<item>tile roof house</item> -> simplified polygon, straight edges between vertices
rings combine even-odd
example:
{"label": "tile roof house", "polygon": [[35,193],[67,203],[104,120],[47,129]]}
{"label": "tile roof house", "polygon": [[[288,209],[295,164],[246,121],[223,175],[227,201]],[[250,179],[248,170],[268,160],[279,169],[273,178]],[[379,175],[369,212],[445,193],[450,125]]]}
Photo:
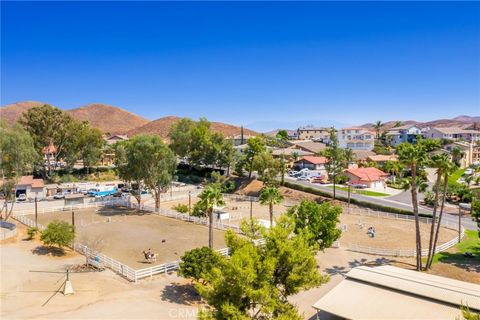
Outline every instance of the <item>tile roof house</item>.
{"label": "tile roof house", "polygon": [[338,136],[339,146],[342,148],[348,148],[354,150],[365,150],[370,151],[374,148],[375,134],[374,132],[362,127],[352,127],[348,128],[344,128],[338,131]]}
{"label": "tile roof house", "polygon": [[439,127],[437,128],[431,128],[424,133],[425,138],[442,139],[455,140],[464,140],[469,142],[473,142],[480,141],[480,130],[469,130],[457,127]]}
{"label": "tile roof house", "polygon": [[389,144],[393,146],[397,146],[399,144],[407,142],[412,143],[416,143],[417,137],[423,133],[420,128],[413,124],[409,124],[411,125],[406,125],[398,127],[391,128],[386,135],[388,141],[389,139]]}
{"label": "tile roof house", "polygon": [[398,161],[398,156],[396,155],[370,155],[372,156],[368,156],[367,161],[371,161],[377,163],[378,165],[382,165],[386,163],[384,162],[391,161]]}
{"label": "tile roof house", "polygon": [[292,142],[294,148],[303,150],[308,152],[317,153],[321,152],[322,151],[326,148],[326,144],[319,142],[317,142],[306,140],[302,141],[291,141],[291,144]]}
{"label": "tile roof house", "polygon": [[297,168],[302,169],[306,168],[312,170],[325,170],[325,165],[328,161],[327,158],[323,157],[315,156],[304,156],[299,160],[294,163],[294,166]]}
{"label": "tile roof house", "polygon": [[366,168],[352,168],[345,170],[345,174],[349,179],[350,183],[358,184],[358,183],[367,185],[367,187],[372,188],[383,187],[385,183],[385,179],[390,175],[376,168],[372,167],[368,167]]}
{"label": "tile roof house", "polygon": [[17,197],[21,194],[25,194],[27,198],[34,198],[36,197],[40,199],[45,197],[45,188],[44,184],[43,179],[34,179],[34,177],[30,175],[31,176],[22,176],[19,181],[15,187],[15,196]]}

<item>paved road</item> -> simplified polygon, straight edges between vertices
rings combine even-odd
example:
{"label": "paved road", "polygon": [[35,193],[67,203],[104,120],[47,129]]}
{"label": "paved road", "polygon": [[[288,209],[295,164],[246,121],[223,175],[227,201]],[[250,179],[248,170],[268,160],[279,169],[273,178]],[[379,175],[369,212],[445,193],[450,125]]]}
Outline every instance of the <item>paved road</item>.
{"label": "paved road", "polygon": [[[381,197],[372,197],[351,193],[351,198],[380,205],[387,206],[399,209],[412,211],[411,199],[408,198],[409,192],[402,192],[401,194],[394,196],[385,198]],[[302,185],[315,188],[333,195],[333,190],[327,186],[315,184],[305,181],[297,181],[287,177],[286,180]],[[469,217],[462,217],[462,225],[467,229],[477,230],[477,224]],[[458,223],[458,215],[454,215],[445,213],[443,219],[453,223]],[[419,212],[425,214],[432,214],[432,209],[424,207],[419,207]],[[340,196],[348,197],[348,192],[346,191],[337,189],[336,194]]]}

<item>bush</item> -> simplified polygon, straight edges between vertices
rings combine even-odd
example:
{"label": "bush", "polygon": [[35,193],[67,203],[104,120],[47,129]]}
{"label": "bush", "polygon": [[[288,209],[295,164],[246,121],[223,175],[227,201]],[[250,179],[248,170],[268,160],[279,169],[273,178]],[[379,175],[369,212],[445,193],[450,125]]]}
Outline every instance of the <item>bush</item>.
{"label": "bush", "polygon": [[27,233],[29,237],[28,239],[31,240],[33,239],[35,235],[39,232],[39,229],[36,227],[31,227],[27,229]]}
{"label": "bush", "polygon": [[424,203],[427,205],[433,206],[435,202],[435,194],[431,191],[426,191],[424,194]]}
{"label": "bush", "polygon": [[75,235],[74,231],[73,226],[68,223],[64,221],[55,220],[50,222],[45,230],[41,232],[40,240],[47,246],[57,245],[60,248],[71,245],[74,239]]}
{"label": "bush", "polygon": [[203,248],[198,248],[188,251],[181,257],[181,261],[179,266],[178,275],[198,281],[204,277],[205,273],[212,269],[214,267],[218,265],[221,259],[220,255],[211,249],[207,247],[201,247]]}
{"label": "bush", "polygon": [[189,208],[188,205],[183,204],[179,204],[173,207],[172,208],[172,209],[177,211],[181,213],[187,213],[189,212]]}
{"label": "bush", "polygon": [[[380,205],[373,203],[359,200],[351,198],[349,203],[372,209],[387,212],[409,215],[413,215],[413,212],[382,205]],[[291,182],[285,181],[284,186],[293,189],[309,193],[327,198],[332,198],[331,194],[318,189],[293,183]],[[348,202],[348,198],[346,197],[336,195],[336,200],[342,201],[344,202]],[[419,216],[427,217],[431,217],[431,215],[425,214],[419,214]]]}

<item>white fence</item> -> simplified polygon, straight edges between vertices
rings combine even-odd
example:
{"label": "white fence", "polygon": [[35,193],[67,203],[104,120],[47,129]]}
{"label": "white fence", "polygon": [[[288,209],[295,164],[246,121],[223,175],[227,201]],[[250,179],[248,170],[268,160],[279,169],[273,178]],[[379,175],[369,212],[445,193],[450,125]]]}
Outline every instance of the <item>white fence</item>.
{"label": "white fence", "polygon": [[17,229],[15,224],[4,221],[0,221],[0,227],[2,231],[0,233],[0,240],[4,240],[15,236],[17,233]]}
{"label": "white fence", "polygon": [[[348,243],[345,247],[351,251],[376,255],[400,257],[412,257],[416,255],[416,249],[391,249],[372,247],[364,246],[357,244]],[[383,212],[366,209],[353,208],[353,210],[347,209],[343,212],[348,214],[362,216],[362,215],[392,219],[401,220],[414,221],[415,217],[412,215],[406,215]],[[449,241],[437,246],[435,253],[447,250],[455,245],[459,242],[458,236],[457,236]],[[449,229],[458,230],[458,224],[443,220],[442,219],[441,226]],[[420,223],[431,224],[432,222],[432,218],[424,217],[419,217]],[[422,256],[428,256],[428,249],[424,248],[422,251]],[[461,239],[463,239],[465,233],[463,227],[461,227]],[[340,242],[337,242],[336,246],[340,247]]]}

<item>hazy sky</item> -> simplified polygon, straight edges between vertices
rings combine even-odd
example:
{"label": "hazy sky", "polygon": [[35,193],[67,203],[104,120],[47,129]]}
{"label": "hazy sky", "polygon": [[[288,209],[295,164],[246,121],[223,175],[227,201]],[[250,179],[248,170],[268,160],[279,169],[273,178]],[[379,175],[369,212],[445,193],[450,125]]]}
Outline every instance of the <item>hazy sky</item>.
{"label": "hazy sky", "polygon": [[121,107],[151,119],[167,115],[199,117],[239,124],[270,122],[280,123],[333,121],[354,124],[378,120],[407,119],[428,120],[465,114],[480,115],[480,3],[416,2],[315,2],[292,3],[214,2],[205,3],[127,2],[1,2],[1,105],[24,100],[39,100],[67,109],[94,102],[105,103]]}

